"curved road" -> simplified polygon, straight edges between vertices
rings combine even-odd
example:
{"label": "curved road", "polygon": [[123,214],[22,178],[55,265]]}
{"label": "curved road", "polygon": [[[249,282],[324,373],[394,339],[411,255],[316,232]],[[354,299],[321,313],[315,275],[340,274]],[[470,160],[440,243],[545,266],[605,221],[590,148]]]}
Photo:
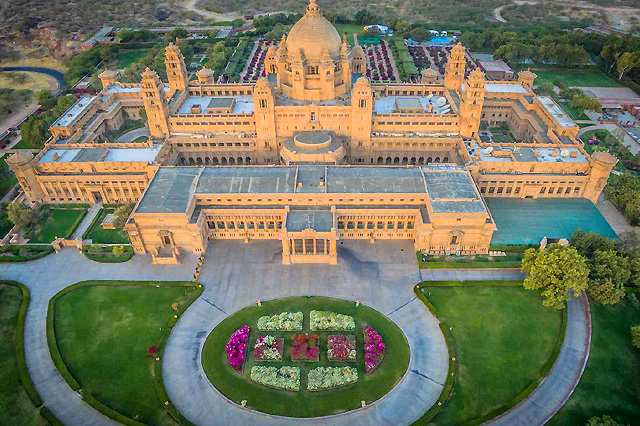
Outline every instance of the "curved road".
{"label": "curved road", "polygon": [[58,85],[58,90],[67,85],[67,83],[64,78],[64,73],[60,71],[55,69],[42,67],[22,66],[15,66],[11,67],[0,67],[0,72],[5,71],[13,71],[32,72],[44,74],[48,75],[52,77],[56,80]]}
{"label": "curved road", "polygon": [[[281,255],[277,242],[253,242],[249,244],[222,240],[213,242],[206,258],[201,280],[205,285],[205,292],[185,313],[170,336],[163,363],[165,385],[173,401],[186,417],[202,424],[220,423],[239,424],[227,416],[240,412],[253,413],[231,404],[222,405],[223,411],[214,412],[207,406],[192,406],[191,397],[195,401],[214,392],[206,378],[200,377],[193,386],[193,376],[180,377],[179,371],[193,372],[201,368],[198,354],[209,329],[229,312],[251,303],[261,294],[325,294],[360,300],[366,304],[377,308],[399,324],[416,315],[421,315],[426,309],[414,298],[407,282],[418,282],[412,245],[388,241],[379,243],[349,242],[340,246],[341,264],[336,267],[316,265],[279,266]],[[60,290],[79,281],[104,279],[129,280],[190,280],[197,261],[197,256],[187,255],[181,265],[152,265],[149,256],[137,256],[123,264],[103,264],[90,261],[75,249],[67,248],[60,253],[22,264],[0,264],[0,277],[23,282],[31,290],[31,302],[28,308],[25,325],[25,355],[30,376],[45,405],[67,426],[111,426],[118,425],[83,402],[78,394],[70,389],[53,364],[47,343],[46,320],[48,301]],[[590,317],[586,300],[574,298],[569,305],[567,334],[559,356],[549,376],[525,401],[489,423],[496,425],[542,425],[564,404],[577,384],[586,363],[591,336]],[[380,420],[382,424],[394,423],[397,413],[384,410],[393,392],[364,410],[355,411]],[[431,395],[412,395],[408,403],[412,416],[424,411],[435,395]],[[416,320],[414,326],[424,330],[420,344],[436,344],[441,335],[432,336],[425,332],[433,328],[436,319],[427,317],[428,325]],[[417,370],[409,372],[396,389],[404,384],[425,382],[424,371]],[[429,361],[434,367],[447,360],[437,356]],[[425,375],[439,383],[442,377]],[[180,359],[174,355],[181,353],[190,355]],[[457,270],[456,279],[466,279]],[[500,275],[500,271],[489,271],[492,276]],[[254,294],[246,289],[258,289]],[[204,312],[206,317],[196,318]]]}

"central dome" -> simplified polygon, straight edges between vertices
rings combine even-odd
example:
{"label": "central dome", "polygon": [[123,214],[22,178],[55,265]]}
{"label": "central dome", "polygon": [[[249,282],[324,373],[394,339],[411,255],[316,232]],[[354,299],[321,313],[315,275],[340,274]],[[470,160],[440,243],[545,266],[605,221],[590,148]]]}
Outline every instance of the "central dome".
{"label": "central dome", "polygon": [[287,50],[292,51],[302,51],[306,59],[321,59],[325,49],[334,59],[339,56],[342,42],[339,34],[334,26],[325,18],[321,14],[315,0],[311,0],[303,17],[293,26],[288,35],[286,43]]}

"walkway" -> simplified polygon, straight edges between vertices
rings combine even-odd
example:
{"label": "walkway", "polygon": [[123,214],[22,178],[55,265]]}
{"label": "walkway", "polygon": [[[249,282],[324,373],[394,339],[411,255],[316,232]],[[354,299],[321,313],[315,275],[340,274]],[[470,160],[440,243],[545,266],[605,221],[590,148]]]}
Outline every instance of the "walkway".
{"label": "walkway", "polygon": [[86,232],[93,222],[94,218],[98,215],[102,206],[102,202],[96,203],[90,207],[82,221],[73,233],[71,239],[76,239],[74,238],[81,237]]}
{"label": "walkway", "polygon": [[[448,368],[448,354],[445,342],[437,321],[413,293],[412,284],[419,281],[412,244],[407,242],[387,242],[372,244],[362,241],[351,241],[339,246],[339,265],[301,265],[285,266],[281,264],[281,245],[277,242],[267,241],[253,242],[247,245],[231,241],[214,241],[210,247],[199,280],[206,286],[203,295],[187,310],[173,330],[164,352],[163,377],[167,391],[173,403],[191,422],[200,425],[326,425],[402,425],[411,424],[436,402],[441,392]],[[409,370],[399,384],[383,398],[365,408],[326,418],[304,419],[287,418],[264,414],[243,408],[229,401],[216,390],[207,379],[201,364],[201,351],[210,331],[229,314],[260,300],[296,295],[311,295],[333,296],[353,300],[357,300],[384,313],[402,329],[410,343],[411,355]]]}
{"label": "walkway", "polygon": [[591,319],[588,298],[584,295],[578,298],[572,298],[568,305],[568,322],[564,341],[559,355],[549,374],[533,392],[524,400],[516,406],[502,415],[487,422],[483,425],[502,426],[522,426],[543,425],[555,415],[566,402],[577,386],[587,362],[591,339]]}
{"label": "walkway", "polygon": [[609,201],[601,194],[596,205],[597,208],[618,236],[620,238],[624,240],[628,238],[637,236],[638,234],[637,229],[630,225],[621,212]]}

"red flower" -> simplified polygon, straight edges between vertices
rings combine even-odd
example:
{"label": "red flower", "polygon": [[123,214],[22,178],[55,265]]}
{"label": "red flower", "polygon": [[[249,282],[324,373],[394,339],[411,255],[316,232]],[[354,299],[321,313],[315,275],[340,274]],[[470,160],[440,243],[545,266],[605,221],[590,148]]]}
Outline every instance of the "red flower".
{"label": "red flower", "polygon": [[155,345],[153,345],[148,348],[147,352],[149,356],[155,357],[157,352],[157,346]]}

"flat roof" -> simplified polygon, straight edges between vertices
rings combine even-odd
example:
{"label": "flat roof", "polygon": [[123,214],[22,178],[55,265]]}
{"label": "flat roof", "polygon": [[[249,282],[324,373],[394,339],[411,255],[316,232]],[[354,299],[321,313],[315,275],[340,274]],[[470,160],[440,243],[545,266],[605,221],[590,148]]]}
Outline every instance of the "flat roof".
{"label": "flat roof", "polygon": [[[150,162],[154,161],[161,147],[159,144],[151,147],[135,148],[106,148],[102,147],[90,148],[75,148],[69,149],[59,148],[49,149],[38,162],[42,163],[61,163],[96,162],[100,161],[107,162]],[[57,155],[57,159],[53,158]]]}
{"label": "flat roof", "polygon": [[160,167],[147,188],[135,211],[138,213],[185,213],[189,204],[190,199],[197,183],[197,177],[200,172],[200,168],[180,167]]}
{"label": "flat roof", "polygon": [[425,193],[426,191],[419,168],[415,167],[377,167],[369,166],[359,167],[327,166],[327,180],[326,184],[328,193]]}
{"label": "flat roof", "polygon": [[436,213],[486,213],[486,209],[472,181],[471,177],[465,168],[453,165],[430,165],[422,167],[433,212]]}
{"label": "flat roof", "polygon": [[[389,113],[398,113],[398,107],[405,108],[409,107],[411,108],[422,107],[424,112],[428,112],[429,105],[431,105],[434,114],[445,114],[451,112],[451,107],[446,97],[436,95],[434,96],[411,96],[381,96],[375,100],[373,111],[378,114]],[[446,102],[440,106],[436,103],[443,98]]]}
{"label": "flat roof", "polygon": [[330,232],[333,224],[333,215],[330,209],[303,209],[293,208],[287,213],[286,228],[288,232],[300,232],[306,229],[312,229],[318,232]]}
{"label": "flat roof", "polygon": [[207,107],[208,110],[209,108],[216,109],[223,109],[221,108],[231,109],[232,106],[234,102],[234,98],[232,97],[215,97],[210,99],[210,101]]}
{"label": "flat roof", "polygon": [[140,92],[141,90],[141,86],[121,86],[117,84],[116,84],[109,86],[106,91],[108,93],[123,93],[130,92],[128,93]]}
{"label": "flat roof", "polygon": [[[479,156],[480,161],[493,162],[507,162],[511,161],[526,162],[552,162],[575,163],[585,163],[588,161],[586,157],[578,148],[567,146],[563,146],[555,148],[546,148],[530,147],[492,145],[493,150],[488,152],[486,147],[479,146],[471,147],[467,143],[467,148],[470,154],[474,156]],[[493,151],[506,151],[511,154],[507,156],[497,156],[493,155]]]}
{"label": "flat roof", "polygon": [[87,110],[93,100],[97,98],[97,96],[83,96],[76,101],[70,108],[55,121],[51,127],[64,127],[69,125],[86,110]]}
{"label": "flat roof", "polygon": [[250,95],[237,95],[233,96],[219,96],[221,97],[206,96],[202,97],[198,96],[188,96],[179,109],[178,114],[191,114],[191,107],[195,105],[200,105],[202,113],[203,115],[211,103],[215,105],[221,102],[229,102],[228,99],[235,99],[235,103],[231,112],[233,114],[248,114],[253,113],[254,109],[253,102],[253,97]]}
{"label": "flat roof", "polygon": [[512,83],[507,83],[500,84],[496,83],[485,83],[485,91],[488,93],[507,93],[528,94],[528,91],[521,84],[516,82]]}
{"label": "flat roof", "polygon": [[566,113],[555,102],[551,97],[547,96],[539,96],[538,99],[546,110],[561,126],[566,127],[575,127],[576,125]]}
{"label": "flat roof", "polygon": [[243,193],[294,193],[296,167],[205,167],[201,175],[196,190],[197,194],[220,194]]}

